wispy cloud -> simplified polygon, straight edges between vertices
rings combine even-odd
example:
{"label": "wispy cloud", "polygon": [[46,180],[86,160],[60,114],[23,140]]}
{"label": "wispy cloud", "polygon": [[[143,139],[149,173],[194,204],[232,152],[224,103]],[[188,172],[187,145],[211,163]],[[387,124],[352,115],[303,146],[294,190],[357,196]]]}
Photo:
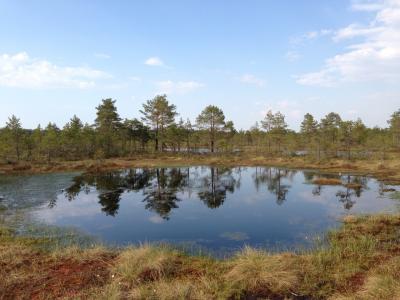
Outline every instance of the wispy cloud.
{"label": "wispy cloud", "polygon": [[383,1],[371,0],[353,0],[351,4],[351,9],[357,11],[376,11],[382,9],[383,5]]}
{"label": "wispy cloud", "polygon": [[239,79],[242,83],[251,84],[255,85],[259,87],[263,87],[265,84],[265,80],[257,77],[255,75],[251,74],[243,74]]}
{"label": "wispy cloud", "polygon": [[185,94],[199,89],[205,86],[204,84],[196,81],[181,81],[175,82],[170,80],[166,80],[164,81],[160,81],[156,83],[157,87],[157,94]]}
{"label": "wispy cloud", "polygon": [[113,77],[105,72],[87,67],[73,67],[59,66],[46,60],[32,58],[25,52],[14,54],[4,54],[0,55],[0,86],[20,88],[77,88],[82,89],[94,87],[97,80]]}
{"label": "wispy cloud", "polygon": [[297,83],[305,85],[328,86],[333,86],[345,82],[355,82],[378,81],[390,82],[397,83],[400,79],[400,0],[387,0],[378,2],[379,6],[369,6],[377,2],[365,1],[354,3],[356,9],[361,10],[376,11],[374,19],[371,23],[366,25],[352,24],[335,32],[333,40],[337,42],[357,38],[357,41],[345,48],[344,52],[327,59],[324,65],[319,71],[303,74],[297,77]]}
{"label": "wispy cloud", "polygon": [[148,218],[148,219],[151,223],[156,224],[160,224],[164,223],[165,220],[159,216],[155,215]]}
{"label": "wispy cloud", "polygon": [[138,76],[130,76],[128,79],[132,81],[139,82],[143,81],[142,80],[142,78]]}
{"label": "wispy cloud", "polygon": [[264,117],[267,113],[270,110],[274,112],[274,113],[279,111],[288,117],[288,119],[293,120],[297,120],[302,117],[303,113],[301,104],[297,101],[293,101],[285,99],[281,99],[283,100],[267,101],[261,101],[257,103],[256,104],[256,105],[261,107],[262,108],[258,111],[260,112],[260,117]]}
{"label": "wispy cloud", "polygon": [[319,38],[327,36],[333,33],[332,32],[332,31],[328,29],[322,29],[320,30],[310,31],[300,36],[292,37],[290,40],[290,44],[295,45],[297,45],[302,44],[308,41],[314,40]]}
{"label": "wispy cloud", "polygon": [[144,63],[149,66],[165,66],[164,62],[158,57],[149,57]]}
{"label": "wispy cloud", "polygon": [[110,59],[111,57],[110,55],[103,53],[96,53],[93,55],[97,58],[102,59]]}
{"label": "wispy cloud", "polygon": [[289,51],[285,54],[285,58],[289,61],[292,62],[296,61],[301,57],[299,53],[295,51]]}

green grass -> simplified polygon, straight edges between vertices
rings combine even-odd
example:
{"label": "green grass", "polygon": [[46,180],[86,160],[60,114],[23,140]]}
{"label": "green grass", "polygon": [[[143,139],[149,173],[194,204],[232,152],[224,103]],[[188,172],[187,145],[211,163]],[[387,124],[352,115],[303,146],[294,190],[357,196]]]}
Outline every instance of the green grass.
{"label": "green grass", "polygon": [[329,233],[326,237],[326,242],[316,249],[297,253],[272,253],[247,247],[229,259],[219,260],[204,256],[190,256],[181,251],[165,246],[144,245],[116,250],[96,246],[83,249],[77,246],[52,248],[40,245],[49,243],[49,238],[37,237],[32,238],[17,236],[8,228],[0,228],[0,276],[5,279],[0,282],[0,298],[53,298],[62,297],[68,299],[84,298],[101,299],[243,299],[247,298],[276,299],[295,299],[301,297],[308,299],[400,299],[400,215],[374,215],[376,216],[345,217],[342,227]]}

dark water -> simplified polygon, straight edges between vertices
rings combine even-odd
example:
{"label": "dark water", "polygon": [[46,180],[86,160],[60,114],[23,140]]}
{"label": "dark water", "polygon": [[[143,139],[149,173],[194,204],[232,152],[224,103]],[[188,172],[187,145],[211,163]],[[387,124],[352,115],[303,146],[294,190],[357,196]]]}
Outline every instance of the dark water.
{"label": "dark water", "polygon": [[[60,174],[25,176],[0,176],[0,203],[3,213],[8,215],[23,211],[26,217],[37,222],[64,227],[75,227],[88,234],[98,237],[106,243],[121,245],[144,242],[165,242],[193,249],[204,249],[220,255],[226,255],[246,245],[277,250],[309,247],[316,236],[337,225],[340,217],[346,214],[385,212],[397,212],[399,200],[392,200],[386,186],[371,178],[354,176],[322,175],[314,172],[269,168],[225,168],[192,167],[186,168],[133,169],[92,175]],[[356,189],[343,186],[318,186],[311,182],[318,177],[340,178],[344,184],[357,184]]]}

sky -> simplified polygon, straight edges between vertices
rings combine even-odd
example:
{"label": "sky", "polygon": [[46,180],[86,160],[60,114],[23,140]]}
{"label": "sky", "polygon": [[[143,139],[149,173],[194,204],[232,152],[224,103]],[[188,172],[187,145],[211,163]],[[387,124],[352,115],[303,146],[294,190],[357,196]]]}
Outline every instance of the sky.
{"label": "sky", "polygon": [[262,119],[268,110],[282,111],[291,129],[298,129],[304,114],[310,112],[319,120],[331,111],[340,113],[343,119],[353,120],[360,118],[369,126],[384,126],[392,113],[400,108],[400,0],[273,0],[157,0],[136,1],[52,0],[25,1],[19,0],[0,0],[0,127],[4,126],[9,116],[13,114],[20,118],[25,129],[54,122],[61,127],[75,114],[88,124],[94,122],[97,105],[105,98],[114,98],[122,118],[140,118],[139,110],[144,102],[158,94],[167,94],[169,101],[175,104],[180,118],[194,120],[204,107],[211,104],[219,106],[224,112],[227,120],[232,120],[238,129],[246,129]]}

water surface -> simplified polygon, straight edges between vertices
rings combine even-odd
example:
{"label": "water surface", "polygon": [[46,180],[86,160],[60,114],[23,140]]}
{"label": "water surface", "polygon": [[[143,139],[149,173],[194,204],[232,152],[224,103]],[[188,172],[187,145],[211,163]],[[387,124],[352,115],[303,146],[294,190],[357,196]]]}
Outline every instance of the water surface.
{"label": "water surface", "polygon": [[353,188],[342,186],[319,186],[312,183],[315,178],[328,176],[314,172],[262,167],[234,168],[191,167],[187,168],[168,168],[134,169],[95,174],[58,174],[23,176],[0,176],[0,204],[8,209],[3,214],[12,214],[22,210],[28,218],[37,222],[64,227],[74,227],[107,243],[121,245],[149,242],[165,242],[193,249],[204,249],[218,255],[227,255],[246,245],[277,250],[309,247],[315,237],[338,225],[338,220],[346,214],[394,212],[398,209],[398,201],[390,199],[389,194],[384,192],[388,187],[372,178],[346,175],[329,175],[329,177],[340,178],[344,184],[352,184]]}

